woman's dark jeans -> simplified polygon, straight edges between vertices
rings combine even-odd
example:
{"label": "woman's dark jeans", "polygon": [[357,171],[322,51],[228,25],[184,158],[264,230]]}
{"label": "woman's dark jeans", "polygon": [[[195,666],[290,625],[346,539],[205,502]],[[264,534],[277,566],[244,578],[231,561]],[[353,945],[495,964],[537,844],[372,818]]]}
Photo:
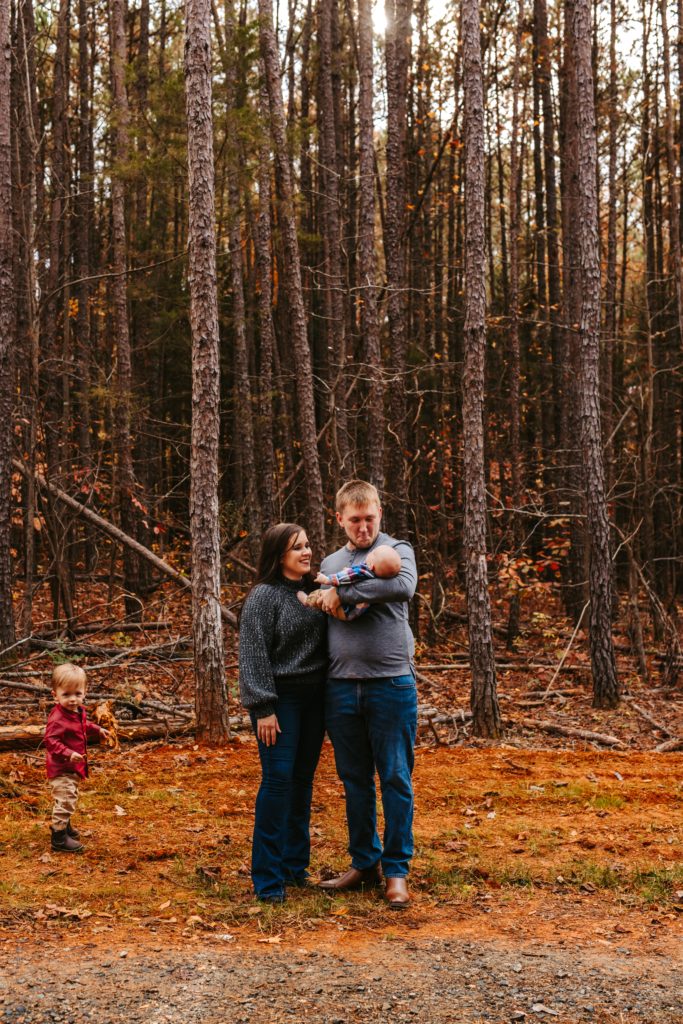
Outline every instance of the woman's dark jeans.
{"label": "woman's dark jeans", "polygon": [[[311,686],[302,686],[279,692],[276,713],[281,731],[275,744],[269,747],[258,741],[262,772],[262,779],[256,801],[252,851],[252,877],[255,893],[260,897],[283,895],[285,883],[289,881],[302,881],[306,878],[310,857],[310,815],[313,779],[320,755],[324,734],[324,683]],[[256,717],[252,714],[252,723],[256,731]]]}

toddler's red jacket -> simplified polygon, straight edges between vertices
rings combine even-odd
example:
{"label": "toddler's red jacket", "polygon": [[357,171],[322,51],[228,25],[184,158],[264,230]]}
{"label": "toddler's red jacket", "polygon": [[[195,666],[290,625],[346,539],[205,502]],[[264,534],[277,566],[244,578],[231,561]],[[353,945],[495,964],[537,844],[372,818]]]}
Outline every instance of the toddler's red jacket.
{"label": "toddler's red jacket", "polygon": [[[87,739],[100,737],[102,733],[101,727],[87,719],[85,708],[81,707],[75,712],[70,711],[55,703],[48,717],[44,738],[46,753],[46,769],[48,778],[55,778],[61,775],[73,773],[85,778],[88,774],[87,749]],[[70,756],[73,751],[82,754],[85,760],[76,762],[70,761]]]}

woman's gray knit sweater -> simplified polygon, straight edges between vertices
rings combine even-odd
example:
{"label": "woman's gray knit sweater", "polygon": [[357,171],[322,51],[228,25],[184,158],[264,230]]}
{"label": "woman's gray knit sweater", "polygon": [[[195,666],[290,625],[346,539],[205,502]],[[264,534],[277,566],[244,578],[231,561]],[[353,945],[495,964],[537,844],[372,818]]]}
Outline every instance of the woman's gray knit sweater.
{"label": "woman's gray knit sweater", "polygon": [[248,595],[241,613],[239,637],[239,679],[241,699],[244,706],[261,718],[276,713],[278,690],[282,685],[310,685],[324,681],[327,667],[327,616],[318,610],[306,607],[297,596],[297,591],[304,589],[302,583],[283,579],[277,582],[256,585]]}

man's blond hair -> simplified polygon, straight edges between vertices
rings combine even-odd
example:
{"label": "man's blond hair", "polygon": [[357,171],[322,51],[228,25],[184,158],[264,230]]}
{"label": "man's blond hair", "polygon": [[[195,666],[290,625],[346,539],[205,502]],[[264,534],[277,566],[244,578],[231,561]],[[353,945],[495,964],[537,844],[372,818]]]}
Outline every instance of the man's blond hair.
{"label": "man's blond hair", "polygon": [[355,479],[347,482],[339,489],[336,495],[336,511],[341,514],[348,505],[365,506],[375,501],[380,508],[380,500],[378,492],[375,486],[368,482],[359,479]]}
{"label": "man's blond hair", "polygon": [[85,672],[81,667],[71,663],[62,663],[54,668],[52,675],[52,688],[54,692],[72,683],[87,685],[87,676]]}

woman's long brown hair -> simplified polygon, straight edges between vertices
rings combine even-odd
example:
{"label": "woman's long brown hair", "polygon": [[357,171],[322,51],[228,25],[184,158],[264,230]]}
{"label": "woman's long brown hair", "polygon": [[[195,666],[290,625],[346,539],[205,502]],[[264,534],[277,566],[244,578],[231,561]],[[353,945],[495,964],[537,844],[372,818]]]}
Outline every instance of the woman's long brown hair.
{"label": "woman's long brown hair", "polygon": [[[290,545],[291,539],[300,533],[305,532],[301,526],[291,523],[280,523],[271,527],[264,533],[258,561],[255,583],[271,583],[282,579],[281,562]],[[307,582],[311,581],[310,573],[303,576],[303,581]]]}

